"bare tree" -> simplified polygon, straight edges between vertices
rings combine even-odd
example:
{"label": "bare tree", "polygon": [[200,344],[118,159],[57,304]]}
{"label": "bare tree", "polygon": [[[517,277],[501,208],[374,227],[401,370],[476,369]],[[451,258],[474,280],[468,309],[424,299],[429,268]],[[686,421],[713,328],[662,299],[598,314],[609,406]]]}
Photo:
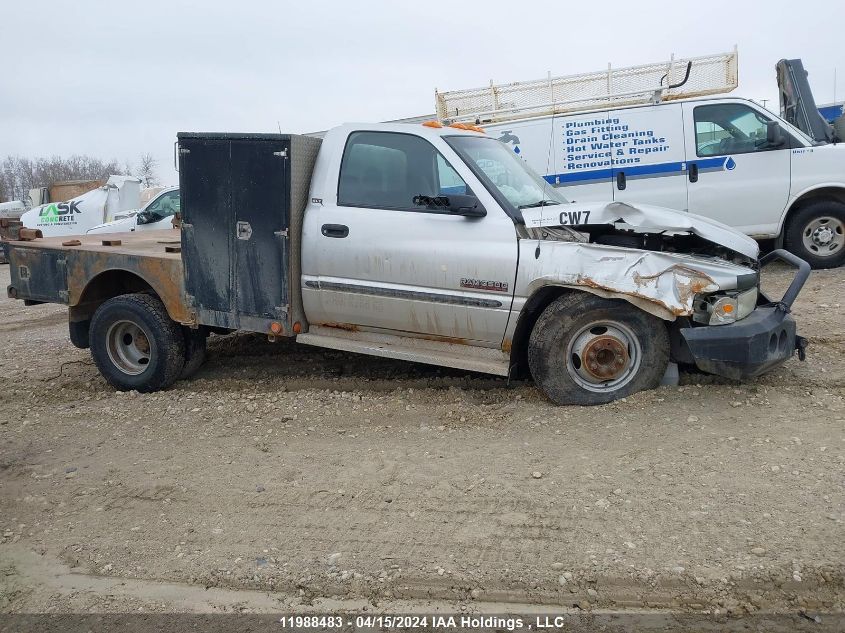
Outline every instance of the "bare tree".
{"label": "bare tree", "polygon": [[147,188],[161,185],[156,172],[158,165],[157,160],[149,153],[145,153],[140,156],[139,163],[137,170],[137,175],[141,180],[143,186]]}
{"label": "bare tree", "polygon": [[9,200],[19,200],[26,201],[30,188],[47,187],[56,182],[71,180],[94,180],[107,179],[109,175],[118,173],[122,170],[116,160],[106,161],[91,156],[75,155],[65,158],[57,156],[46,158],[37,158],[33,159],[9,155],[0,164],[0,201]]}

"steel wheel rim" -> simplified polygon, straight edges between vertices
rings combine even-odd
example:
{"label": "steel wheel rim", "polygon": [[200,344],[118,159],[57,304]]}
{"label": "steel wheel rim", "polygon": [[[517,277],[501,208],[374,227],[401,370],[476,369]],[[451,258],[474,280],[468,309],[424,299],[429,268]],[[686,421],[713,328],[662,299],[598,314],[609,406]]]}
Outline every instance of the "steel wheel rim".
{"label": "steel wheel rim", "polygon": [[106,347],[108,355],[111,361],[119,370],[128,375],[138,375],[142,373],[148,368],[151,358],[151,349],[150,338],[142,328],[132,321],[118,321],[110,326],[106,338],[107,343]]}
{"label": "steel wheel rim", "polygon": [[566,351],[566,364],[568,372],[574,381],[581,387],[589,391],[600,393],[618,390],[631,382],[637,374],[642,360],[642,349],[638,338],[631,328],[622,323],[613,321],[596,321],[582,327],[571,339]]}
{"label": "steel wheel rim", "polygon": [[829,216],[822,216],[813,220],[806,225],[802,233],[803,246],[810,252],[821,257],[828,257],[839,253],[845,246],[845,224],[842,220]]}

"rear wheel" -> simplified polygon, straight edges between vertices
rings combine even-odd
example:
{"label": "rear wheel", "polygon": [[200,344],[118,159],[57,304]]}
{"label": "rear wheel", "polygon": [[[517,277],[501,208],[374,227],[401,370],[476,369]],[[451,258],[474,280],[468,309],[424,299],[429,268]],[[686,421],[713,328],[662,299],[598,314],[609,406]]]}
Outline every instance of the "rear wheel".
{"label": "rear wheel", "polygon": [[117,296],[103,303],[96,311],[91,321],[90,342],[92,357],[101,374],[114,387],[119,390],[156,391],[167,387],[177,380],[185,365],[185,341],[180,326],[170,319],[164,306],[158,298],[144,293]]}
{"label": "rear wheel", "polygon": [[528,360],[532,375],[540,388],[557,404],[593,405],[606,403],[642,390],[656,387],[664,374],[669,360],[669,340],[667,330],[661,320],[627,304],[581,293],[575,293],[563,296],[549,305],[537,321],[529,339]]}
{"label": "rear wheel", "polygon": [[845,262],[845,204],[831,200],[819,200],[807,204],[796,211],[789,222],[785,238],[786,248],[806,261],[815,269],[838,267]]}

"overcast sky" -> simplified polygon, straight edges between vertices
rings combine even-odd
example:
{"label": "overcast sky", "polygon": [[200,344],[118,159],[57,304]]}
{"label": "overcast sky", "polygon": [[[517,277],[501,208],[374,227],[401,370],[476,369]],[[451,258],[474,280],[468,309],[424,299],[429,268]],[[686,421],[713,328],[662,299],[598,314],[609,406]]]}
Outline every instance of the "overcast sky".
{"label": "overcast sky", "polygon": [[144,0],[134,3],[76,1],[2,0],[0,7],[0,51],[0,155],[17,154],[30,157],[79,153],[135,162],[142,152],[154,153],[165,185],[178,182],[171,161],[176,131],[305,132],[324,129],[346,121],[377,121],[434,112],[434,89],[450,90],[544,77],[547,72],[564,75],[656,61],[728,51],[738,44],[740,66],[738,96],[769,100],[768,108],[777,109],[774,65],[782,57],[802,57],[818,103],[834,100],[834,69],[839,69],[837,99],[845,98],[845,48],[842,44],[845,2],[771,0],[764,2],[710,0],[706,3],[648,1],[628,2],[431,2],[329,2]]}

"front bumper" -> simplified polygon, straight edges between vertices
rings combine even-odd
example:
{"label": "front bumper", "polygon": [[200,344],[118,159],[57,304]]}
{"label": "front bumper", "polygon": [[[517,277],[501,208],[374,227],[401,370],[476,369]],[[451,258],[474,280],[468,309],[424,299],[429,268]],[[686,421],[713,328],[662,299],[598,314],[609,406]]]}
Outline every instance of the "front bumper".
{"label": "front bumper", "polygon": [[739,380],[760,375],[790,359],[796,350],[803,361],[807,341],[796,333],[796,322],[789,314],[791,306],[809,275],[810,266],[799,258],[783,250],[775,250],[760,260],[761,267],[776,259],[782,259],[799,269],[781,301],[759,306],[748,317],[728,325],[681,328],[680,333],[690,355],[698,368],[705,372]]}
{"label": "front bumper", "polygon": [[680,332],[697,367],[705,372],[740,380],[760,375],[789,359],[797,349],[802,357],[806,339],[796,335],[796,324],[794,319],[778,306],[757,307],[751,315],[736,323],[728,325],[685,328]]}

